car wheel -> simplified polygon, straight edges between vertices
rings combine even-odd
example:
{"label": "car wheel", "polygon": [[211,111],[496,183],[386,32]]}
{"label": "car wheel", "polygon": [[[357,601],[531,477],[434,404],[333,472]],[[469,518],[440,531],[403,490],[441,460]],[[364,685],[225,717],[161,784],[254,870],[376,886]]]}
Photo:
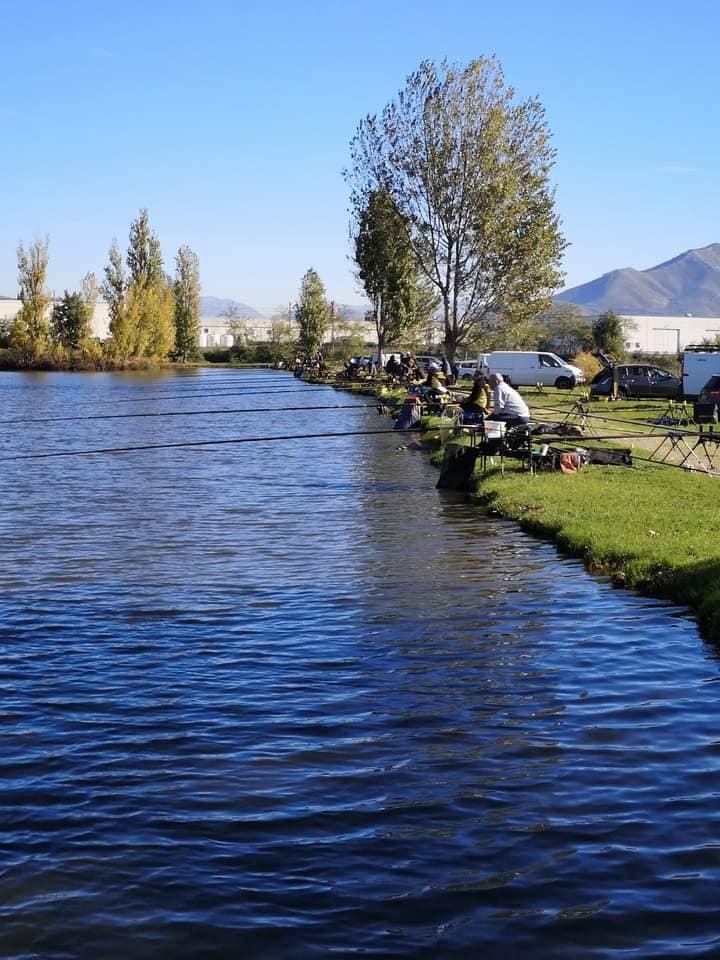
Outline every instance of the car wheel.
{"label": "car wheel", "polygon": [[572,389],[573,384],[570,378],[563,376],[556,378],[555,387],[559,389]]}

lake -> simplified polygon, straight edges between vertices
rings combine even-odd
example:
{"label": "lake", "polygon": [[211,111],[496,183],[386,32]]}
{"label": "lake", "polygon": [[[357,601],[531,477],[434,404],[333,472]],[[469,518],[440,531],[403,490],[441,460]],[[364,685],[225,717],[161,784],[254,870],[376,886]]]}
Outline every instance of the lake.
{"label": "lake", "polygon": [[[301,383],[282,372],[206,370],[144,374],[0,374],[2,510],[0,581],[0,955],[7,958],[144,958],[489,957],[718,957],[720,945],[716,884],[720,879],[720,674],[717,655],[682,608],[617,590],[508,523],[488,518],[461,496],[438,493],[427,453],[408,449],[404,434],[231,444],[242,438],[389,429],[367,399]],[[24,460],[11,457],[72,450],[73,456]],[[157,448],[110,454],[80,452],[133,446]]]}

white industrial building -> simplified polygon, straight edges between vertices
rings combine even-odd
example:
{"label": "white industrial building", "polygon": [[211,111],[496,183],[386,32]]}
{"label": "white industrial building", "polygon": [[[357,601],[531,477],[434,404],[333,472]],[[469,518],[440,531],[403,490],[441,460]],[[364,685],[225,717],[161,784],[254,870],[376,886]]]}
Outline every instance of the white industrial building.
{"label": "white industrial building", "polygon": [[[96,302],[92,322],[92,335],[102,340],[109,338],[109,312],[107,304],[101,300]],[[12,321],[18,313],[22,305],[21,301],[17,299],[0,299],[0,324],[4,321]],[[52,301],[50,308],[52,308],[52,304],[57,301]]]}
{"label": "white industrial building", "polygon": [[720,317],[708,318],[688,316],[660,316],[622,315],[627,350],[632,352],[651,353],[678,354],[688,345],[710,341],[714,342],[720,335]]}

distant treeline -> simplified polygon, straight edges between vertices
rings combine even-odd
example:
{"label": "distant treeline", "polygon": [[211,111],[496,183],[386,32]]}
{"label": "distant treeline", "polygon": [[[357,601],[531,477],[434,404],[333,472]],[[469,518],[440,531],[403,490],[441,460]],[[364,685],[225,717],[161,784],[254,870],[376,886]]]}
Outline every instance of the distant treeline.
{"label": "distant treeline", "polygon": [[[67,291],[53,305],[46,286],[49,257],[49,239],[38,240],[27,249],[20,243],[17,253],[20,311],[0,332],[1,342],[5,348],[4,365],[19,368],[97,369],[145,366],[167,358],[184,362],[199,359],[200,283],[198,258],[188,246],[181,246],[176,255],[174,277],[165,272],[159,239],[150,229],[147,210],[142,209],[130,228],[128,247],[124,258],[116,241],[112,242],[102,284],[92,272],[83,277],[79,290]],[[101,295],[108,302],[110,338],[100,341],[93,333],[92,323],[95,306]]]}

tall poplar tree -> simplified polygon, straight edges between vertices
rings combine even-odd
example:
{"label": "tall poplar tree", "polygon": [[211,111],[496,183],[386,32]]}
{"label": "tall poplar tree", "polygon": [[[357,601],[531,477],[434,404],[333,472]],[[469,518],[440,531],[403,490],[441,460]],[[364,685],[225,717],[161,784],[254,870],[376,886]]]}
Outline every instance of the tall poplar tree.
{"label": "tall poplar tree", "polygon": [[409,225],[399,211],[392,197],[386,190],[381,189],[370,193],[367,205],[360,213],[354,240],[354,255],[358,270],[358,276],[371,303],[378,345],[378,355],[382,356],[385,345],[394,343],[413,326],[416,320],[417,282],[417,268],[414,255],[408,239]]}
{"label": "tall poplar tree", "polygon": [[105,278],[102,287],[102,292],[108,306],[109,314],[110,347],[113,355],[121,359],[126,359],[132,355],[135,337],[127,313],[126,303],[127,281],[122,254],[115,238],[110,248],[108,263],[103,270]]}
{"label": "tall poplar tree", "polygon": [[38,356],[47,348],[49,335],[48,307],[51,299],[45,288],[49,255],[49,238],[38,240],[26,250],[21,242],[17,250],[19,297],[22,304],[21,308],[14,320],[11,331],[11,343],[23,356],[26,361]]}
{"label": "tall poplar tree", "polygon": [[408,237],[420,269],[441,296],[445,351],[452,360],[458,347],[477,337],[501,313],[517,316],[546,309],[561,280],[560,261],[565,245],[554,208],[554,192],[549,179],[555,156],[541,103],[535,97],[518,103],[513,88],[506,86],[498,60],[479,58],[464,66],[426,61],[408,79],[396,99],[388,104],[380,116],[368,116],[360,124],[351,145],[351,166],[347,173],[354,211],[363,211],[374,191],[387,189],[410,228]]}
{"label": "tall poplar tree", "polygon": [[111,351],[117,358],[124,359],[135,357],[161,358],[170,353],[174,342],[174,298],[164,271],[159,239],[150,230],[147,210],[143,209],[131,225],[126,259],[127,269],[126,275],[118,245],[114,240],[105,271],[103,291],[110,310]]}
{"label": "tall poplar tree", "polygon": [[198,348],[200,320],[200,277],[198,256],[187,246],[180,246],[176,258],[176,273],[173,287],[174,301],[175,345],[175,357],[183,362],[196,358],[199,352]]}
{"label": "tall poplar tree", "polygon": [[303,352],[309,355],[316,353],[320,347],[330,324],[330,309],[326,299],[325,288],[318,274],[314,269],[310,268],[302,278],[298,303],[295,306],[295,315],[299,328],[299,344]]}

